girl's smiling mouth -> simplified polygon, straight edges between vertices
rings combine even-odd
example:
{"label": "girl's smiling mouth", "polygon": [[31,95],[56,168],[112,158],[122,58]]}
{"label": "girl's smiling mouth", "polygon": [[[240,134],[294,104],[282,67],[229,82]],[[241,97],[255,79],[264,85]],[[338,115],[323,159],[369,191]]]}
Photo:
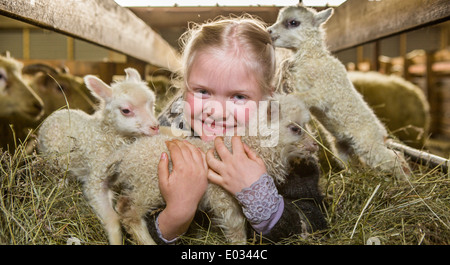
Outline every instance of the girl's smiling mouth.
{"label": "girl's smiling mouth", "polygon": [[205,119],[207,120],[202,120],[202,126],[205,131],[213,133],[215,135],[225,135],[225,132],[232,130],[234,133],[234,129],[237,127],[235,123],[227,124],[229,123],[217,121],[209,119]]}

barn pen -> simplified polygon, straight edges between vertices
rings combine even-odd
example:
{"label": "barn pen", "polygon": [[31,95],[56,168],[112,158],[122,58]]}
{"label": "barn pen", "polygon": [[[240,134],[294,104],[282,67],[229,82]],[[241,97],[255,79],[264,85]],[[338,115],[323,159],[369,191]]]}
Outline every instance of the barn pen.
{"label": "barn pen", "polygon": [[[450,147],[450,6],[448,0],[373,1],[348,0],[334,8],[335,14],[325,25],[328,49],[346,65],[348,70],[373,71],[397,75],[420,88],[429,105],[430,120],[421,147],[392,146],[404,152],[413,171],[409,180],[404,182],[354,164],[342,168],[333,164],[333,154],[324,150],[322,175],[319,182],[324,198],[321,208],[329,225],[327,229],[308,235],[294,235],[283,240],[280,244],[311,245],[358,245],[371,244],[394,245],[450,245],[450,176],[448,170]],[[247,6],[233,7],[217,5],[208,7],[124,7],[111,0],[72,1],[62,0],[0,0],[0,53],[9,50],[13,58],[25,66],[43,64],[58,70],[27,72],[35,80],[36,74],[49,75],[68,72],[79,78],[92,73],[108,83],[120,79],[126,67],[132,67],[138,70],[143,78],[154,81],[159,74],[170,84],[162,85],[163,91],[171,86],[170,79],[180,66],[177,39],[186,29],[189,21],[202,22],[219,16],[240,15],[245,12],[259,17],[269,25],[275,22],[280,6]],[[17,139],[13,146],[0,149],[0,244],[68,244],[101,245],[108,244],[107,234],[83,195],[81,185],[66,172],[55,171],[40,153],[26,144],[35,135],[36,123],[35,119],[24,139]],[[182,244],[224,244],[226,240],[221,230],[209,230],[208,226],[199,228],[196,237],[181,237]],[[13,130],[14,117],[0,117],[6,124],[5,128]],[[70,96],[70,88],[58,87],[65,95]],[[174,93],[160,93],[160,99],[165,100]],[[124,244],[135,244],[132,238],[124,238]],[[250,237],[247,244],[260,244]],[[378,103],[371,108],[384,107]]]}

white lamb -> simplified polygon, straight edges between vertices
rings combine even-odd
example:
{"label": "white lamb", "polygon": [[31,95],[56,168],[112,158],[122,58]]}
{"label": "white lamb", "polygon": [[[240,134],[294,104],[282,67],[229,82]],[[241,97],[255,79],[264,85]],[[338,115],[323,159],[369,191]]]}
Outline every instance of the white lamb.
{"label": "white lamb", "polygon": [[96,77],[89,75],[84,78],[86,85],[100,102],[99,109],[91,116],[80,110],[69,110],[65,109],[54,112],[45,120],[39,130],[38,135],[39,150],[52,161],[62,170],[68,169],[70,173],[83,182],[85,195],[104,225],[109,237],[111,244],[121,244],[121,238],[115,235],[121,231],[111,230],[107,224],[114,222],[120,223],[118,217],[112,206],[111,195],[108,190],[101,182],[108,156],[121,146],[132,143],[138,136],[151,136],[159,133],[159,125],[154,115],[154,104],[155,98],[154,94],[141,79],[139,73],[134,69],[128,67],[125,71],[127,76],[125,81],[114,83],[109,86]]}
{"label": "white lamb", "polygon": [[[109,184],[112,188],[122,187],[116,207],[122,222],[128,232],[141,244],[155,244],[148,231],[144,216],[150,211],[163,207],[165,203],[160,193],[158,182],[157,169],[160,156],[162,152],[168,152],[164,141],[173,138],[165,135],[160,135],[153,137],[139,139],[131,145],[125,147],[117,152],[117,162],[113,163],[109,171]],[[274,99],[279,101],[280,110],[279,127],[279,142],[274,148],[261,143],[266,138],[258,136],[243,136],[242,140],[264,160],[269,175],[273,177],[277,184],[283,183],[287,175],[287,170],[290,160],[299,157],[315,158],[318,149],[315,140],[301,129],[310,119],[309,112],[299,100],[296,95],[276,96]],[[233,243],[246,243],[245,219],[241,207],[236,199],[230,194],[217,185],[209,184],[207,191],[199,205],[199,209],[212,211],[215,223],[223,228],[226,238]],[[214,146],[213,142],[204,142],[198,138],[186,138],[189,142],[199,147],[205,152]],[[274,131],[278,128],[267,128],[260,136]],[[227,136],[224,140],[225,144],[230,148],[231,137]]]}
{"label": "white lamb", "polygon": [[281,71],[281,80],[278,89],[285,91],[293,90],[301,94],[303,100],[311,112],[335,138],[339,155],[345,162],[352,153],[365,164],[384,172],[403,178],[410,174],[410,169],[402,155],[391,150],[386,147],[386,142],[388,138],[388,134],[385,128],[348,79],[346,70],[340,61],[331,55],[324,44],[324,32],[321,25],[327,21],[334,11],[330,8],[317,13],[314,9],[300,5],[286,7],[280,10],[276,23],[268,28],[275,46],[294,50],[292,57],[284,62]]}

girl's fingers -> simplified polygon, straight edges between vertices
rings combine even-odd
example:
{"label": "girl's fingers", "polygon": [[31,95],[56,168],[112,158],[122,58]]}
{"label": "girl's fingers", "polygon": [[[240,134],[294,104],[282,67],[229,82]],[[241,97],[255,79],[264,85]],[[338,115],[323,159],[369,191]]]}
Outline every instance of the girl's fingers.
{"label": "girl's fingers", "polygon": [[214,153],[214,149],[209,149],[206,154],[206,158],[207,166],[208,166],[213,170],[216,172],[220,173],[222,170],[223,164],[224,163],[219,160],[215,158]]}
{"label": "girl's fingers", "polygon": [[222,137],[216,137],[214,140],[214,145],[218,155],[224,162],[230,155],[231,157],[231,154],[227,147],[225,145]]}
{"label": "girl's fingers", "polygon": [[223,185],[223,178],[221,176],[211,169],[209,169],[208,172],[207,177],[208,175],[208,180],[212,183],[221,186]]}
{"label": "girl's fingers", "polygon": [[243,148],[245,152],[250,159],[254,160],[258,159],[258,157],[255,152],[248,147],[244,142],[243,144]]}
{"label": "girl's fingers", "polygon": [[186,143],[176,139],[172,141],[176,144],[181,151],[182,156],[185,161],[192,161],[192,155],[191,151],[189,147]]}
{"label": "girl's fingers", "polygon": [[208,171],[208,165],[206,159],[206,155],[205,153],[201,151],[201,153],[203,165],[206,171],[207,169]]}
{"label": "girl's fingers", "polygon": [[172,141],[166,141],[166,145],[170,153],[170,156],[172,160],[173,166],[174,168],[178,166],[178,165],[182,165],[182,163],[184,160],[182,153],[182,151],[177,144],[176,144]]}
{"label": "girl's fingers", "polygon": [[191,154],[190,154],[192,158],[196,164],[203,164],[204,162],[204,156],[202,156],[203,152],[198,148],[190,143],[186,141],[183,141],[182,144],[184,145],[190,150]]}
{"label": "girl's fingers", "polygon": [[167,184],[170,173],[169,170],[169,163],[167,154],[164,151],[161,155],[161,157],[158,166],[158,176],[160,184],[164,185],[165,186]]}
{"label": "girl's fingers", "polygon": [[233,154],[242,153],[244,152],[243,142],[241,141],[241,137],[239,136],[233,136],[231,140],[232,146],[232,148]]}

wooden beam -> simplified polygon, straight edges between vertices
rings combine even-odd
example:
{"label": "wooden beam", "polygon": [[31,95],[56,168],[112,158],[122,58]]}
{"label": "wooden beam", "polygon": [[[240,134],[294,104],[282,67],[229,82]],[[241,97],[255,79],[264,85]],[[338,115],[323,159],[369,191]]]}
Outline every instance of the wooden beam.
{"label": "wooden beam", "polygon": [[162,30],[175,27],[178,28],[187,28],[189,22],[203,23],[205,21],[214,19],[219,16],[230,16],[230,14],[237,16],[244,14],[249,14],[260,18],[267,23],[271,24],[275,22],[278,14],[278,12],[281,7],[271,6],[246,6],[238,7],[218,6],[208,7],[202,6],[204,7],[129,7],[129,9],[149,25],[156,30]]}
{"label": "wooden beam", "polygon": [[449,173],[450,160],[421,150],[416,149],[403,144],[397,143],[393,141],[387,141],[388,147],[403,152],[405,156],[410,157],[413,162],[426,165],[433,168],[438,167],[445,173]]}
{"label": "wooden beam", "polygon": [[348,0],[335,9],[335,13],[325,25],[328,39],[328,47],[332,52],[336,52],[350,48],[369,42],[425,26],[438,23],[450,19],[450,5],[448,0],[363,0]]}
{"label": "wooden beam", "polygon": [[112,0],[73,1],[69,0],[0,0],[0,14],[10,17],[41,27],[45,28],[99,45],[125,54],[151,64],[173,70],[179,68],[178,52],[144,22],[135,15],[129,10],[118,5]]}
{"label": "wooden beam", "polygon": [[[251,16],[259,18],[269,25],[273,24],[276,20],[279,11],[281,7],[277,6],[241,6],[237,7],[229,6],[215,6],[209,7],[205,6],[197,7],[129,7],[129,9],[156,31],[162,35],[172,46],[177,47],[179,46],[178,40],[181,34],[185,32],[188,26],[188,22],[203,23],[206,21],[215,19],[219,16],[229,17],[230,16],[239,16],[245,14],[250,14]],[[325,7],[317,7],[316,10],[321,10]]]}

